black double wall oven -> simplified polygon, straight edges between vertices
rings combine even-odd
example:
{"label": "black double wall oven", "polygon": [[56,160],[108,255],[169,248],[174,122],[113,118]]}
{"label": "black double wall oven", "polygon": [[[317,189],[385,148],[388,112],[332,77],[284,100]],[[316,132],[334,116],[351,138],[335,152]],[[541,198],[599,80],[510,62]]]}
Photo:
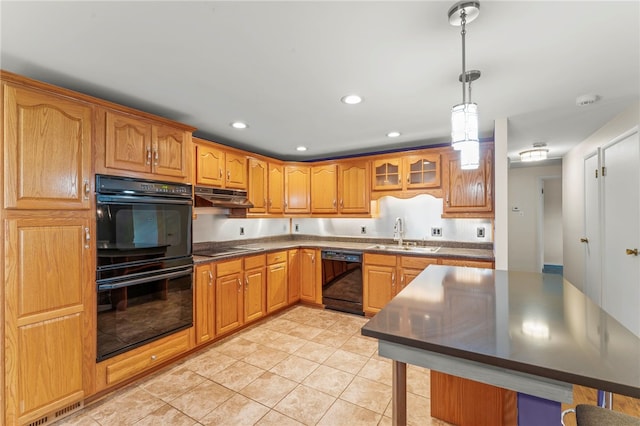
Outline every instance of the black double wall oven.
{"label": "black double wall oven", "polygon": [[192,246],[192,191],[190,185],[98,175],[96,181],[97,264],[97,360],[101,361],[145,344],[193,325],[193,269]]}

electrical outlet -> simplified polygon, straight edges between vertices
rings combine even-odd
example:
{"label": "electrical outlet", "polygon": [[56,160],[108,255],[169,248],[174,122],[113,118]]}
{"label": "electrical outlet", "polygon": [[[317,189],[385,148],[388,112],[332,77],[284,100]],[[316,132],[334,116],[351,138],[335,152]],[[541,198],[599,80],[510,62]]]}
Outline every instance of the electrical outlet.
{"label": "electrical outlet", "polygon": [[240,235],[244,235],[245,233],[244,227],[240,227]]}
{"label": "electrical outlet", "polygon": [[361,234],[366,234],[366,226],[361,226]]}
{"label": "electrical outlet", "polygon": [[299,224],[295,223],[297,224],[294,224],[294,230],[295,232],[299,232]]}
{"label": "electrical outlet", "polygon": [[483,227],[477,227],[477,238],[484,238],[485,236],[485,228]]}
{"label": "electrical outlet", "polygon": [[442,235],[442,228],[438,227],[432,227],[431,230],[431,236],[437,237],[441,237]]}

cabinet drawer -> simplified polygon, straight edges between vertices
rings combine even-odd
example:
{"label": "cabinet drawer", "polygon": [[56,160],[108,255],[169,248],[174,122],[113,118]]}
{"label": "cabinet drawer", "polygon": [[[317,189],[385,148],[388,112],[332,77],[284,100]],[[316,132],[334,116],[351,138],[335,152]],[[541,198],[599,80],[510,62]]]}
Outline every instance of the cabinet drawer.
{"label": "cabinet drawer", "polygon": [[277,263],[285,262],[287,259],[287,252],[285,251],[277,251],[279,252],[275,252],[267,254],[267,264],[269,265]]}
{"label": "cabinet drawer", "polygon": [[260,255],[244,257],[244,269],[246,270],[260,267],[265,266],[265,256],[266,255],[262,254]]}
{"label": "cabinet drawer", "polygon": [[157,364],[170,359],[179,354],[186,352],[189,348],[189,332],[181,332],[165,340],[155,343],[150,344],[149,348],[114,363],[106,367],[106,381],[107,385],[114,384],[122,380],[133,376]]}
{"label": "cabinet drawer", "polygon": [[371,264],[389,266],[396,266],[396,255],[385,255],[369,253],[365,253],[364,258],[364,264]]}
{"label": "cabinet drawer", "polygon": [[439,263],[436,258],[431,258],[408,256],[401,256],[400,259],[400,267],[406,268],[423,269],[430,265]]}
{"label": "cabinet drawer", "polygon": [[235,273],[240,273],[242,270],[242,259],[236,259],[234,260],[226,261],[218,263],[216,267],[217,267],[217,272],[215,276],[220,277],[228,275]]}

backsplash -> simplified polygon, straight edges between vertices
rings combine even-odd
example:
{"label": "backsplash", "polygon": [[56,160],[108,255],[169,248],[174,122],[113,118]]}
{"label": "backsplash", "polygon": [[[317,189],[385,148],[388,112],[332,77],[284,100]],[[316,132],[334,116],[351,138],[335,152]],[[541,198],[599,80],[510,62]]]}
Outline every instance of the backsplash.
{"label": "backsplash", "polygon": [[[392,197],[384,197],[379,200],[379,216],[375,218],[288,218],[233,219],[221,214],[203,214],[198,212],[198,217],[193,223],[193,243],[212,241],[223,241],[261,238],[292,234],[300,234],[320,236],[358,237],[371,238],[394,238],[394,222],[397,217],[402,218],[405,231],[403,239],[415,241],[445,241],[483,243],[493,243],[493,232],[491,219],[442,219],[442,200],[428,195],[419,195],[410,199],[399,199]],[[432,228],[440,228],[441,236],[432,236]],[[478,237],[478,228],[484,229],[484,237]],[[361,233],[364,226],[365,234]]]}

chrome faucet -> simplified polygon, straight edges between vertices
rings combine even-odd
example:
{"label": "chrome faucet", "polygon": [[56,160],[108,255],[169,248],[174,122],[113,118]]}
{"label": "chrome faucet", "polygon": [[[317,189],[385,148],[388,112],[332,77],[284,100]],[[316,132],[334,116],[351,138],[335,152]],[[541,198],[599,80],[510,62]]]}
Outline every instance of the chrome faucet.
{"label": "chrome faucet", "polygon": [[394,240],[398,240],[398,245],[401,246],[403,245],[403,241],[404,227],[403,221],[401,217],[397,217],[395,220],[394,229]]}

